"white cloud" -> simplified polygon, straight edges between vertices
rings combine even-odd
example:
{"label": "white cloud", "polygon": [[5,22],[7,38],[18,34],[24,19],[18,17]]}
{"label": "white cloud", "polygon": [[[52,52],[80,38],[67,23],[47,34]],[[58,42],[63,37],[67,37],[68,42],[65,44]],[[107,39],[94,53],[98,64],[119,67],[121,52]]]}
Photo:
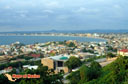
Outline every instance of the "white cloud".
{"label": "white cloud", "polygon": [[115,6],[114,4],[114,8],[120,9],[121,7],[121,6],[116,4]]}
{"label": "white cloud", "polygon": [[17,13],[24,14],[29,12],[26,10],[20,10],[15,12]]}
{"label": "white cloud", "polygon": [[50,2],[46,5],[49,6],[57,6],[58,4],[58,2],[54,1],[55,2]]}
{"label": "white cloud", "polygon": [[73,10],[73,12],[78,13],[90,13],[99,12],[100,10],[95,8],[93,9],[86,8],[84,7],[80,7],[79,9],[75,10]]}
{"label": "white cloud", "polygon": [[20,14],[20,17],[25,18],[27,16],[24,14]]}
{"label": "white cloud", "polygon": [[86,12],[87,9],[83,7],[80,7],[79,9],[74,12],[80,13],[78,12]]}
{"label": "white cloud", "polygon": [[12,9],[11,6],[8,5],[3,8],[7,9]]}
{"label": "white cloud", "polygon": [[[63,25],[64,22],[71,25],[72,27],[72,23],[75,24],[80,24],[88,22],[89,23],[85,25],[89,26],[91,24],[98,24],[103,25],[99,23],[101,21],[105,24],[106,24],[106,20],[110,22],[112,21],[116,23],[118,21],[121,19],[128,19],[127,14],[128,13],[127,9],[128,5],[128,1],[114,0],[38,0],[40,1],[34,0],[0,0],[0,12],[1,14],[0,19],[4,20],[3,24],[9,21],[6,19],[10,19],[10,23],[16,24],[21,21],[23,21],[26,25],[25,20],[26,22],[30,21],[30,23],[36,21],[40,21],[36,23],[42,23],[39,25],[43,25],[43,23],[46,25],[53,24],[58,25],[59,22],[61,23],[59,25]],[[48,21],[47,24],[46,23],[46,21]],[[118,18],[119,20],[117,20]],[[10,10],[7,10],[8,9]]]}
{"label": "white cloud", "polygon": [[47,15],[38,15],[40,16],[36,16],[36,18],[47,18],[49,16]]}
{"label": "white cloud", "polygon": [[50,10],[43,10],[43,12],[48,13],[54,13],[54,11]]}
{"label": "white cloud", "polygon": [[70,17],[67,15],[60,15],[56,17],[58,18],[56,19],[63,20],[68,19]]}
{"label": "white cloud", "polygon": [[59,2],[55,1],[48,1],[50,2],[45,2],[44,5],[46,8],[51,8],[49,9],[58,8],[60,7]]}

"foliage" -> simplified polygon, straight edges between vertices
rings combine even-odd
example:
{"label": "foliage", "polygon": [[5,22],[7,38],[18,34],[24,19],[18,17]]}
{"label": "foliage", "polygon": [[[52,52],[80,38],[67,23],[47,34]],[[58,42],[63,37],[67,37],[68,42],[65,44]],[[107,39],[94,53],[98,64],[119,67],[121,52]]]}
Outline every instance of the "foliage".
{"label": "foliage", "polygon": [[50,56],[55,56],[55,53],[50,53]]}
{"label": "foliage", "polygon": [[6,55],[4,53],[0,52],[0,56]]}
{"label": "foliage", "polygon": [[84,84],[127,84],[128,82],[128,57],[118,57],[118,59],[112,63],[104,67],[103,67],[101,76],[98,78],[94,80],[92,80]]}
{"label": "foliage", "polygon": [[11,60],[22,59],[29,60],[33,58],[33,57],[21,55],[10,59]]}
{"label": "foliage", "polygon": [[87,50],[85,47],[84,49],[83,47],[82,52],[86,52],[93,53],[95,52],[92,50]]}
{"label": "foliage", "polygon": [[88,52],[86,48],[84,48],[83,47],[82,52]]}
{"label": "foliage", "polygon": [[7,84],[14,84],[9,81],[8,80],[4,75],[0,75],[0,84],[6,83]]}
{"label": "foliage", "polygon": [[[73,72],[66,78],[69,79],[71,84],[81,84],[86,83],[90,81],[99,77],[100,77],[101,73],[101,69],[102,71],[100,64],[97,62],[95,62],[93,61],[90,66],[91,67],[89,67],[85,65],[82,66],[78,71],[74,72]],[[74,81],[77,80],[76,82]]]}
{"label": "foliage", "polygon": [[12,63],[2,64],[0,66],[0,70],[1,70],[7,67],[12,66],[14,68],[18,68],[23,66],[24,65],[29,65],[27,64],[34,65],[40,65],[42,63],[39,61],[23,61],[21,62],[16,62]]}
{"label": "foliage", "polygon": [[67,43],[63,41],[59,41],[60,46],[62,44],[66,45],[65,44]]}
{"label": "foliage", "polygon": [[71,41],[68,45],[68,47],[75,47],[75,44],[72,42]]}
{"label": "foliage", "polygon": [[82,63],[80,59],[74,56],[71,56],[65,63],[65,64],[72,72],[72,69],[74,69],[80,66],[81,66]]}
{"label": "foliage", "polygon": [[78,83],[80,80],[80,71],[79,70],[75,72],[73,72],[69,75],[68,75],[66,79],[70,80],[70,84],[78,84]]}
{"label": "foliage", "polygon": [[84,60],[85,64],[87,62],[95,61],[94,60],[102,58],[105,58],[107,56],[94,56],[96,57],[92,57],[88,59],[86,59]]}
{"label": "foliage", "polygon": [[54,72],[53,71],[48,69],[48,67],[44,66],[40,65],[42,66],[38,66],[40,67],[36,70],[28,70],[24,71],[24,74],[39,74],[40,76],[40,78],[38,79],[21,79],[20,83],[18,84],[62,84],[62,80],[63,76],[62,73],[54,74]]}
{"label": "foliage", "polygon": [[106,56],[108,57],[106,58],[112,58],[116,56],[117,55],[112,54],[114,53],[108,52]]}
{"label": "foliage", "polygon": [[[39,66],[37,70],[31,69],[33,70],[28,69],[20,73],[21,74],[35,74],[40,75],[40,78],[32,79],[27,79],[29,78],[23,79],[24,78],[20,79],[17,79],[16,82],[10,82],[4,75],[0,75],[0,84],[6,83],[7,84],[63,84],[62,80],[63,78],[63,73],[61,73],[55,74],[53,70],[48,69],[48,67],[47,66],[39,65]],[[14,71],[12,74],[16,74]]]}

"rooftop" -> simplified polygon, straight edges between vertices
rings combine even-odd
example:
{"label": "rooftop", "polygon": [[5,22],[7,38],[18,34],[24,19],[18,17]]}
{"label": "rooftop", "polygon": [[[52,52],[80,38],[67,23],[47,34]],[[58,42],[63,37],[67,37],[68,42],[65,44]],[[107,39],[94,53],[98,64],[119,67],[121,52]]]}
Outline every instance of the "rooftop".
{"label": "rooftop", "polygon": [[69,56],[70,55],[64,55],[66,56],[62,55],[57,55],[59,56],[48,57],[51,59],[60,61],[58,60],[63,61],[64,61],[68,60]]}
{"label": "rooftop", "polygon": [[128,49],[123,49],[121,50],[119,51],[121,52],[128,52]]}

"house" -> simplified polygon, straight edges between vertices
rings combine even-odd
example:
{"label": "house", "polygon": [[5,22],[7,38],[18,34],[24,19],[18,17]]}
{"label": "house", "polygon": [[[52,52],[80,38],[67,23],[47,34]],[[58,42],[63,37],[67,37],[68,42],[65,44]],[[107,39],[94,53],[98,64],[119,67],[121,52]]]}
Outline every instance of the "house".
{"label": "house", "polygon": [[37,65],[32,66],[28,65],[24,65],[23,68],[24,69],[31,69],[29,70],[34,69],[36,70],[38,67]]}
{"label": "house", "polygon": [[35,58],[39,58],[40,56],[40,54],[31,54],[31,56]]}
{"label": "house", "polygon": [[120,50],[116,53],[119,55],[124,56],[128,56],[128,49],[123,49],[121,50]]}
{"label": "house", "polygon": [[64,66],[64,64],[68,59],[70,57],[67,56],[60,55],[51,57],[43,58],[41,61],[41,62],[44,66],[48,66],[49,69],[54,69],[55,73],[57,73],[63,71],[65,72],[63,73],[68,73],[69,71],[68,67]]}
{"label": "house", "polygon": [[2,70],[0,70],[0,74],[2,74],[7,73],[12,71],[14,69],[10,66]]}
{"label": "house", "polygon": [[96,56],[94,54],[90,53],[86,52],[88,53],[79,52],[81,53],[77,53],[79,57],[82,57],[84,59],[90,58]]}

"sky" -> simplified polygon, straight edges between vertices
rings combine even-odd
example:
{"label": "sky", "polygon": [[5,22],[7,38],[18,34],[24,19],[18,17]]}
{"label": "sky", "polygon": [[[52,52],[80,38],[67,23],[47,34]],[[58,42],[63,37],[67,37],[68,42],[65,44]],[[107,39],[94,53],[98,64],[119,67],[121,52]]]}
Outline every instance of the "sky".
{"label": "sky", "polygon": [[84,30],[103,29],[108,29],[106,30],[115,29],[128,29],[128,0],[0,0],[0,32],[7,31],[42,31],[55,29],[56,30]]}

